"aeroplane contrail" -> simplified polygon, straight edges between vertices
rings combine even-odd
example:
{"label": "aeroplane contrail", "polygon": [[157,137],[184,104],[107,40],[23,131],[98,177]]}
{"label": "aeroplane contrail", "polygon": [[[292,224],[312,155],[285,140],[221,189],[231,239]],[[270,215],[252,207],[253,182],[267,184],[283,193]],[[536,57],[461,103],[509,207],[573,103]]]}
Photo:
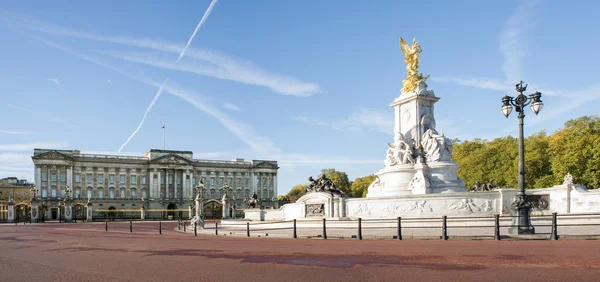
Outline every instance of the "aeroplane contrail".
{"label": "aeroplane contrail", "polygon": [[214,6],[218,0],[212,0],[209,6],[194,31],[183,50],[181,52],[176,62],[177,64],[189,47],[196,34],[202,25],[206,20],[210,14]]}
{"label": "aeroplane contrail", "polygon": [[[181,52],[175,63],[178,63],[185,53],[189,47],[193,39],[198,31],[202,25],[206,20],[210,14],[214,6],[218,0],[212,0],[210,4],[205,13],[201,19],[187,43]],[[149,106],[146,111],[140,123],[134,132],[130,136],[124,144],[119,148],[118,152],[121,152],[122,150],[130,141],[136,134],[139,130],[143,124],[149,112],[158,98],[162,93],[165,86],[169,78],[167,78],[160,87],[154,98]]]}
{"label": "aeroplane contrail", "polygon": [[126,141],[124,144],[123,143],[117,152],[121,152],[124,147],[125,147],[141,128],[149,112],[150,111],[157,100],[162,93],[165,86],[168,80],[168,77],[162,84],[159,89],[154,98],[147,109],[140,123],[136,129],[130,136]]}

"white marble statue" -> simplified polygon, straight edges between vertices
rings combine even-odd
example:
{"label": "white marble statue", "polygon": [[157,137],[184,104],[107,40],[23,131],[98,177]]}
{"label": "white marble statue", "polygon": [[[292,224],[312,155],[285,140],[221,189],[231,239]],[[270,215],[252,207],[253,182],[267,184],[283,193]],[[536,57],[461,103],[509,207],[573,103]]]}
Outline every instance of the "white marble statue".
{"label": "white marble statue", "polygon": [[414,164],[415,162],[413,155],[413,149],[409,144],[404,141],[404,136],[401,134],[399,134],[394,143],[387,143],[388,149],[386,155],[386,160],[384,161],[385,167],[389,167],[396,166],[402,164]]}
{"label": "white marble statue", "polygon": [[422,136],[421,144],[423,148],[427,162],[446,161],[450,161],[452,156],[452,152],[453,146],[451,140],[447,138],[442,134],[438,134],[435,129],[428,129]]}
{"label": "white marble statue", "polygon": [[417,170],[409,184],[409,185],[413,191],[421,191],[426,192],[431,186],[431,182],[428,177],[424,174],[423,170]]}
{"label": "white marble statue", "polygon": [[573,176],[569,173],[568,172],[566,176],[565,174],[563,185],[565,185],[570,188],[573,187],[574,183],[573,180]]}

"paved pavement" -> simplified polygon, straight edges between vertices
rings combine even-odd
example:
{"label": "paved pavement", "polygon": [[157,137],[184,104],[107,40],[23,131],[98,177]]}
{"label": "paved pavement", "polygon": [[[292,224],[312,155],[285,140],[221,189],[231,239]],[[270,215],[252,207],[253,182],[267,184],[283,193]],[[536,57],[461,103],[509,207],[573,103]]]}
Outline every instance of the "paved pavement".
{"label": "paved pavement", "polygon": [[596,281],[600,274],[600,241],[592,240],[529,241],[407,241],[375,240],[371,241],[343,240],[247,238],[205,235],[194,237],[192,233],[176,232],[176,222],[163,223],[163,235],[158,235],[158,222],[133,223],[133,233],[129,233],[129,223],[110,223],[108,232],[104,231],[104,223],[41,224],[23,225],[0,225],[0,281],[241,281],[456,281]]}

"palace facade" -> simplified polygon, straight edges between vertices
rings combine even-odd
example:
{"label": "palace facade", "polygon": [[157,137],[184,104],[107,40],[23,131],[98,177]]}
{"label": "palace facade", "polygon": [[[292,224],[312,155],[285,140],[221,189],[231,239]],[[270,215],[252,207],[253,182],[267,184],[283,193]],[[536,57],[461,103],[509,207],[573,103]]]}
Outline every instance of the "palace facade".
{"label": "palace facade", "polygon": [[256,191],[262,207],[275,207],[277,203],[277,174],[278,166],[276,161],[235,159],[231,161],[193,159],[193,152],[153,149],[142,156],[126,156],[91,154],[83,154],[78,150],[35,149],[32,158],[35,168],[34,175],[38,196],[43,203],[45,219],[56,219],[61,202],[65,195],[64,189],[68,186],[77,206],[84,206],[89,198],[96,210],[138,210],[142,207],[149,210],[167,209],[172,210],[187,210],[192,203],[195,188],[202,179],[204,186],[202,193],[204,202],[219,205],[224,192],[223,186],[228,187],[228,194],[234,201],[234,205],[239,208],[244,207],[243,200],[250,197]]}

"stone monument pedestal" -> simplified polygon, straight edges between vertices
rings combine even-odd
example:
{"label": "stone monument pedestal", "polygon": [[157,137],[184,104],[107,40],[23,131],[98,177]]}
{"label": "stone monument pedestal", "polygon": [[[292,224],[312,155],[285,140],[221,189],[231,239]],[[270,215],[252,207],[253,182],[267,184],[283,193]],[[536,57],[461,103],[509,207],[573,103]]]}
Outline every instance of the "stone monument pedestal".
{"label": "stone monument pedestal", "polygon": [[68,200],[65,200],[64,207],[64,222],[70,222],[74,221],[72,219],[73,216],[72,211],[72,201]]}
{"label": "stone monument pedestal", "polygon": [[89,222],[93,222],[93,205],[92,203],[88,201],[86,205],[86,221]]}
{"label": "stone monument pedestal", "polygon": [[8,205],[7,208],[8,208],[7,213],[7,219],[9,223],[10,223],[14,222],[15,218],[14,205],[12,201],[12,199],[9,199]]}
{"label": "stone monument pedestal", "polygon": [[30,203],[31,206],[30,213],[31,218],[30,219],[32,223],[35,222],[37,222],[39,218],[39,207],[37,199],[32,199]]}

